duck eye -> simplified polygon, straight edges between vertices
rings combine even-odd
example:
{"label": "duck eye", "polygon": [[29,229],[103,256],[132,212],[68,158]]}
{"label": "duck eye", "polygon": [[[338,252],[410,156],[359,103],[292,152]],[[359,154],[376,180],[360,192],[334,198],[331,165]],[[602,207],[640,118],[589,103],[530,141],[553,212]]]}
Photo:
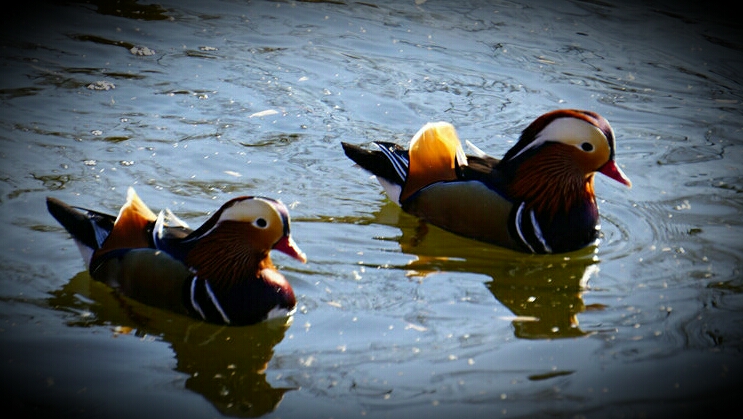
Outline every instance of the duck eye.
{"label": "duck eye", "polygon": [[593,151],[594,148],[592,144],[587,142],[583,142],[580,147],[584,151],[589,152]]}
{"label": "duck eye", "polygon": [[267,227],[268,223],[267,222],[264,218],[259,218],[254,221],[254,225],[262,229]]}

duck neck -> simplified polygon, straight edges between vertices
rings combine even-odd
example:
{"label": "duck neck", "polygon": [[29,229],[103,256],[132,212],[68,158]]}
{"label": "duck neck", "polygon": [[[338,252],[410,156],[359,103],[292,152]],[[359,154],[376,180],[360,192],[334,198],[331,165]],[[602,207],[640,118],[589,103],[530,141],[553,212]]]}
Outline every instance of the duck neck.
{"label": "duck neck", "polygon": [[195,275],[208,280],[213,285],[219,287],[228,287],[240,281],[249,280],[258,277],[261,270],[267,267],[274,267],[267,251],[257,251],[244,244],[244,241],[237,238],[227,237],[223,234],[213,234],[200,240],[188,254],[185,263],[194,271]]}
{"label": "duck neck", "polygon": [[509,192],[517,201],[524,202],[527,208],[532,209],[542,219],[550,223],[559,214],[569,214],[575,211],[585,211],[587,207],[591,208],[596,206],[594,190],[594,174],[585,175],[574,165],[568,164],[566,159],[558,155],[551,154],[546,157],[533,158],[524,160],[513,172],[513,176],[510,183]]}

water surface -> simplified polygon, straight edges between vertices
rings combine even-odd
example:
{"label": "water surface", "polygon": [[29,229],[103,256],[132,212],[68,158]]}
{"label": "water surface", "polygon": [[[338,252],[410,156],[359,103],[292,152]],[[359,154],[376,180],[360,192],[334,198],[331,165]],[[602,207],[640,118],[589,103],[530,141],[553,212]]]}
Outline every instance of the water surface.
{"label": "water surface", "polygon": [[[83,2],[43,2],[4,19],[0,50],[0,219],[3,223],[0,288],[0,358],[4,401],[13,411],[83,417],[360,417],[675,417],[689,413],[715,417],[734,405],[743,372],[743,283],[741,279],[742,93],[738,71],[743,65],[739,25],[711,6],[656,2],[343,1],[269,1]],[[460,238],[419,222],[387,200],[378,184],[343,155],[339,142],[407,141],[426,121],[452,121],[461,136],[500,158],[529,122],[545,111],[568,107],[594,110],[609,119],[617,136],[617,161],[635,184],[631,190],[599,176],[596,185],[603,220],[600,246],[561,256],[523,255]],[[130,184],[155,211],[167,207],[195,226],[231,197],[256,193],[282,199],[292,210],[294,237],[311,261],[305,266],[276,253],[274,259],[295,289],[300,307],[289,324],[272,323],[240,328],[215,327],[118,298],[107,287],[91,281],[70,238],[46,212],[44,200],[48,194],[77,205],[116,213]]]}

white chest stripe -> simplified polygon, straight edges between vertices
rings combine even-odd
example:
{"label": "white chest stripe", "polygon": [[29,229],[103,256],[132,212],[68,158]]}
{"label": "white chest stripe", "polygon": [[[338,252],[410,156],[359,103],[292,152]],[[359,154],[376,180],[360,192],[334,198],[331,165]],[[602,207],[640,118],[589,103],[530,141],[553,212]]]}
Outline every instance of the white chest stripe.
{"label": "white chest stripe", "polygon": [[532,253],[536,253],[534,249],[528,242],[524,236],[521,228],[522,212],[525,204],[522,202],[517,209],[514,222],[516,231],[522,243],[526,245]]}
{"label": "white chest stripe", "polygon": [[204,281],[205,289],[212,303],[217,310],[220,314],[223,320],[226,324],[230,324],[230,319],[223,310],[219,303],[210,286],[208,281]]}
{"label": "white chest stripe", "polygon": [[547,243],[542,234],[538,221],[537,221],[533,210],[530,210],[530,217],[534,231],[535,235],[542,245],[545,252],[552,253],[552,249]]}
{"label": "white chest stripe", "polygon": [[198,277],[194,276],[191,283],[190,292],[190,299],[192,307],[199,313],[202,318],[202,319],[206,320],[206,317],[203,311],[198,303],[195,298],[196,288]]}
{"label": "white chest stripe", "polygon": [[[203,281],[204,290],[212,305],[219,313],[225,323],[230,325],[231,321],[219,303],[217,298],[214,294],[208,282],[209,281]],[[196,294],[197,294],[198,277],[194,276],[191,282],[190,291],[190,301],[193,308],[198,312],[202,319],[207,320],[207,317],[197,300]]]}
{"label": "white chest stripe", "polygon": [[[529,222],[533,231],[534,236],[541,246],[545,253],[552,253],[552,250],[544,237],[533,210],[529,210]],[[522,231],[523,219],[522,219],[525,203],[522,202],[517,209],[514,221],[514,226],[521,242],[526,246],[527,246],[532,253],[537,253],[534,248],[529,242]]]}

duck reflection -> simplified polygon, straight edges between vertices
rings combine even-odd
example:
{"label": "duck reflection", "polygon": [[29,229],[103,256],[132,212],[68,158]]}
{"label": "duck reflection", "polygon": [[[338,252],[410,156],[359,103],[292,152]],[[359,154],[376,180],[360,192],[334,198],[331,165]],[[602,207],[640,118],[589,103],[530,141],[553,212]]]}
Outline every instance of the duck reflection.
{"label": "duck reflection", "polygon": [[118,296],[107,286],[91,279],[87,272],[81,272],[60,289],[53,292],[47,303],[55,309],[75,314],[67,324],[80,327],[101,326],[110,326],[115,334],[130,333],[140,337],[155,336],[169,343],[175,354],[177,361],[176,369],[188,375],[185,388],[202,395],[224,415],[239,417],[258,417],[274,410],[290,388],[274,388],[267,382],[265,373],[267,366],[273,355],[273,349],[283,338],[292,320],[274,320],[244,327],[233,327],[213,325],[141,304]]}
{"label": "duck reflection", "polygon": [[463,272],[484,274],[492,279],[485,284],[492,295],[515,315],[511,318],[516,337],[527,339],[546,339],[579,337],[590,333],[581,329],[576,314],[589,310],[601,309],[600,305],[586,306],[581,295],[589,279],[598,272],[598,263],[595,246],[571,253],[559,255],[540,255],[524,254],[460,237],[427,224],[403,212],[390,201],[374,214],[375,223],[401,228],[402,234],[397,239],[403,252],[417,257],[404,267],[413,275],[425,276],[434,272]]}

